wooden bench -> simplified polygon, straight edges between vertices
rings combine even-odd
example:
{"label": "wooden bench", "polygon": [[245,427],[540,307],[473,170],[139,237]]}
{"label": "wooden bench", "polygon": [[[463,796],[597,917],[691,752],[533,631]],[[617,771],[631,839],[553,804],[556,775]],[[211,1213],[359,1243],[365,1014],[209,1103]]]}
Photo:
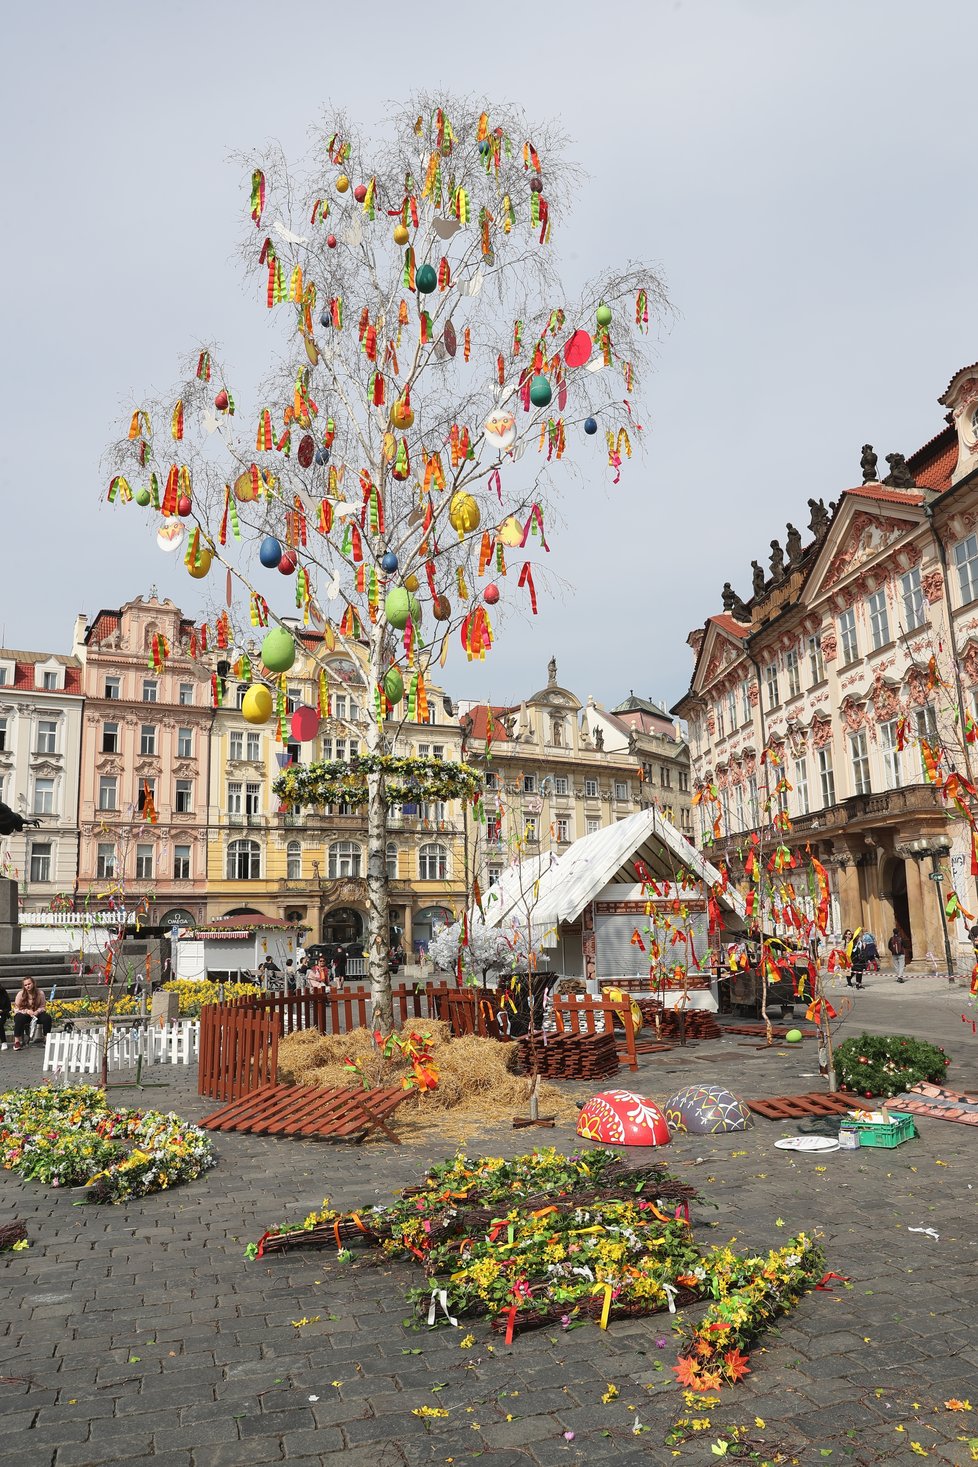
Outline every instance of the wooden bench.
{"label": "wooden bench", "polygon": [[209,1130],[310,1140],[334,1140],[362,1142],[372,1129],[380,1130],[391,1140],[400,1145],[400,1139],[386,1121],[411,1092],[399,1087],[383,1087],[367,1090],[356,1087],[331,1088],[269,1084],[241,1097],[202,1120],[199,1124]]}

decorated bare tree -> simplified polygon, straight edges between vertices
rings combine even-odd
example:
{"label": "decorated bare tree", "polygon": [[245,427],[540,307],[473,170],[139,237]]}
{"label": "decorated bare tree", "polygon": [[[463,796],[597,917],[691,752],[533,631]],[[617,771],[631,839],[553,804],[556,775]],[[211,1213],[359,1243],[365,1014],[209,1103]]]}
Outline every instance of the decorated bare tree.
{"label": "decorated bare tree", "polygon": [[[535,614],[547,539],[547,497],[575,450],[601,434],[587,470],[616,480],[641,428],[632,402],[648,363],[649,327],[667,306],[655,272],[636,265],[592,281],[572,298],[555,265],[551,244],[575,179],[562,138],[514,113],[421,96],[392,118],[384,138],[368,141],[343,117],[315,135],[310,160],[296,171],[278,151],[247,162],[250,184],[243,255],[264,306],[277,310],[284,328],[282,354],[253,406],[236,401],[231,370],[210,347],[193,353],[183,385],[155,406],[137,405],[113,461],[109,497],[155,510],[160,544],[183,552],[191,575],[205,577],[217,561],[228,568],[225,604],[208,627],[207,649],[219,648],[213,696],[222,699],[224,674],[254,679],[244,716],[276,721],[279,739],[286,737],[284,678],[297,653],[281,592],[294,589],[293,621],[324,633],[323,648],[355,640],[367,649],[366,754],[344,764],[316,762],[286,769],[277,790],[293,809],[339,802],[367,807],[368,966],[377,1023],[391,1025],[385,845],[388,807],[408,799],[458,798],[478,801],[479,775],[469,768],[396,757],[397,716],[425,721],[430,664],[443,664],[455,636],[468,659],[483,659],[493,645],[495,608]],[[301,736],[313,738],[330,705],[325,675]]]}

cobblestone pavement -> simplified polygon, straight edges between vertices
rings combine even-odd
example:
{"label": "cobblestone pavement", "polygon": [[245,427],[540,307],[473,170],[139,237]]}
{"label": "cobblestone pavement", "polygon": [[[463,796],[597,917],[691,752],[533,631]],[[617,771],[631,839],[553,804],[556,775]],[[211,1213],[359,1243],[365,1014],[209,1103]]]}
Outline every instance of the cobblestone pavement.
{"label": "cobblestone pavement", "polygon": [[[323,1253],[298,1253],[245,1264],[243,1247],[272,1223],[300,1218],[326,1195],[344,1206],[387,1198],[453,1145],[371,1143],[361,1148],[220,1137],[218,1167],[199,1183],[122,1207],[75,1206],[76,1197],[2,1175],[1,1222],[18,1215],[30,1226],[31,1250],[2,1256],[1,1463],[71,1467],[142,1460],[153,1467],[227,1467],[283,1461],[380,1467],[449,1463],[497,1467],[714,1462],[726,1428],[743,1425],[759,1460],[869,1464],[978,1461],[976,1132],[973,1128],[922,1118],[920,1139],[896,1149],[809,1156],[779,1152],[772,1142],[797,1128],[760,1120],[746,1136],[676,1139],[668,1162],[720,1206],[693,1214],[698,1239],[767,1249],[797,1228],[822,1227],[829,1268],[850,1278],[851,1285],[811,1294],[752,1357],[753,1374],[714,1408],[687,1407],[670,1374],[676,1351],[668,1317],[524,1334],[509,1348],[481,1322],[470,1328],[474,1344],[461,1348],[462,1330],[415,1330],[402,1297],[417,1274],[371,1255],[345,1267]],[[812,1044],[764,1052],[733,1037],[645,1060],[638,1076],[618,1078],[662,1100],[690,1076],[724,1084],[745,1097],[818,1089]],[[965,990],[921,978],[902,986],[878,976],[857,999],[844,1033],[867,1027],[918,1034],[944,1043],[954,1058],[949,1083],[978,1086],[978,1049]],[[194,1071],[155,1070],[167,1089],[117,1090],[118,1102],[175,1109],[192,1120],[214,1107],[196,1096]],[[34,1083],[40,1076],[40,1051],[0,1054],[0,1083]],[[469,1144],[469,1150],[516,1152],[533,1138],[498,1129]],[[680,1442],[665,1440],[676,1420],[710,1422]],[[942,1402],[971,1393],[975,1413],[946,1411]],[[450,1414],[427,1423],[410,1412],[434,1404]],[[567,1128],[537,1138],[571,1146]],[[609,1382],[618,1387],[617,1399],[603,1403]]]}

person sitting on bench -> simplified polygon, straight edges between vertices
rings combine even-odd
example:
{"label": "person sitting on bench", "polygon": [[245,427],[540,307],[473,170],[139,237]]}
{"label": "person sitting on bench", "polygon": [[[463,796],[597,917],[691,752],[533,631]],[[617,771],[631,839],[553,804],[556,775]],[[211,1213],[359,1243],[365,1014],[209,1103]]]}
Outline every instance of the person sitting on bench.
{"label": "person sitting on bench", "polygon": [[13,1003],[14,1015],[14,1050],[22,1049],[25,1036],[29,1039],[35,1020],[41,1037],[46,1036],[50,1031],[52,1022],[51,1017],[46,1012],[46,1004],[44,994],[37,986],[33,978],[25,977]]}

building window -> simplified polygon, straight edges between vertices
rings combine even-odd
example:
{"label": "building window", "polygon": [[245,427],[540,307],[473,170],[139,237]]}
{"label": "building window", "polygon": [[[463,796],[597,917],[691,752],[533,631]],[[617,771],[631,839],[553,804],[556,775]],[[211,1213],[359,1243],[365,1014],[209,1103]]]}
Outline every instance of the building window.
{"label": "building window", "polygon": [[487,879],[489,887],[496,885],[501,879],[503,872],[503,867],[499,865],[489,865],[487,868]]}
{"label": "building window", "polygon": [[295,685],[288,685],[286,692],[286,711],[290,714],[294,712],[301,702],[301,688]]}
{"label": "building window", "polygon": [[854,608],[850,607],[840,615],[838,622],[843,664],[848,664],[856,660],[858,654]]}
{"label": "building window", "polygon": [[601,825],[600,817],[586,817],[585,822],[585,833],[588,835],[596,833],[600,829]]}
{"label": "building window", "polygon": [[498,815],[487,817],[486,826],[486,842],[490,844],[496,843],[500,843],[502,839],[502,816]]}
{"label": "building window", "polygon": [[498,789],[498,777],[495,772],[491,771],[485,774],[485,789],[494,791]]}
{"label": "building window", "polygon": [[524,840],[528,843],[536,843],[538,838],[537,831],[537,822],[535,817],[525,817],[524,822]]}
{"label": "building window", "polygon": [[102,732],[102,753],[119,753],[119,724],[115,722],[104,722]]}
{"label": "building window", "polygon": [[115,776],[100,776],[99,785],[98,808],[103,811],[113,811],[117,809],[117,780]]}
{"label": "building window", "polygon": [[244,746],[244,736],[242,731],[232,731],[229,736],[229,760],[234,761],[241,761],[243,758]]}
{"label": "building window", "polygon": [[885,786],[888,790],[901,787],[902,778],[900,752],[897,746],[897,721],[893,720],[879,725],[880,745],[882,751]]}
{"label": "building window", "polygon": [[227,854],[227,879],[239,881],[256,880],[260,879],[260,847],[257,842],[248,840],[237,840],[229,844]]}
{"label": "building window", "polygon": [[585,779],[584,786],[584,790],[585,798],[598,798],[598,781],[595,779]]}
{"label": "building window", "polygon": [[35,882],[49,882],[51,878],[51,861],[52,847],[50,842],[42,842],[32,841],[30,849],[30,881]]}
{"label": "building window", "polygon": [[444,756],[445,746],[442,744],[434,744],[432,747],[432,757],[437,760],[444,760]]}
{"label": "building window", "polygon": [[36,778],[34,784],[33,814],[37,815],[52,814],[54,810],[54,778]]}
{"label": "building window", "polygon": [[247,750],[246,757],[249,762],[260,762],[262,757],[261,749],[262,745],[261,735],[256,732],[248,732],[246,739]]}
{"label": "building window", "polygon": [[785,656],[785,663],[788,685],[788,697],[793,698],[801,692],[799,655],[795,649],[790,649]]}
{"label": "building window", "polygon": [[193,750],[193,738],[192,729],[187,727],[179,727],[177,737],[177,755],[181,758],[191,758]]}
{"label": "building window", "polygon": [[114,845],[110,843],[98,843],[96,857],[96,876],[100,879],[114,879],[116,875],[116,854]]}
{"label": "building window", "polygon": [[818,762],[823,806],[831,806],[835,804],[835,790],[832,751],[830,746],[826,745],[818,751]]}
{"label": "building window", "polygon": [[960,592],[962,604],[978,598],[978,537],[973,533],[954,548],[954,559],[958,570]]}
{"label": "building window", "polygon": [[726,695],[727,712],[731,733],[737,728],[737,711],[736,694],[735,690],[731,688]]}
{"label": "building window", "polygon": [[870,624],[873,649],[877,650],[889,643],[890,638],[885,586],[881,588],[869,597]]}
{"label": "building window", "polygon": [[811,682],[817,684],[824,680],[825,675],[820,632],[808,638],[808,651]]}
{"label": "building window", "polygon": [[725,735],[725,728],[724,711],[722,703],[718,702],[715,709],[716,736],[722,739]]}
{"label": "building window", "polygon": [[442,801],[421,801],[418,807],[418,817],[423,823],[432,824],[444,824],[446,817],[446,803]]}
{"label": "building window", "polygon": [[853,786],[854,794],[859,795],[869,794],[871,790],[869,759],[866,733],[863,729],[849,736],[850,751],[853,774]]}
{"label": "building window", "polygon": [[0,686],[6,686],[8,681],[8,669],[5,665],[0,665]]}
{"label": "building window", "polygon": [[104,686],[103,695],[106,700],[118,700],[121,695],[121,678],[118,676],[107,676],[104,681]]}
{"label": "building window", "polygon": [[418,758],[429,758],[431,748],[430,743],[418,743]]}
{"label": "building window", "polygon": [[285,746],[286,758],[286,762],[292,764],[297,764],[301,763],[302,747],[300,743],[292,741],[288,741]]}
{"label": "building window", "polygon": [[678,772],[678,787],[681,792],[689,792],[689,771],[681,768]]}
{"label": "building window", "polygon": [[157,702],[158,690],[158,682],[154,679],[144,679],[142,685],[142,701],[154,703]]}
{"label": "building window", "polygon": [[153,859],[154,849],[152,845],[146,844],[138,844],[136,848],[136,880],[153,880]]}
{"label": "building window", "polygon": [[671,789],[671,770],[669,765],[662,765],[659,770],[660,774],[660,787],[666,789]]}
{"label": "building window", "polygon": [[56,750],[57,722],[53,720],[39,720],[37,731],[36,753],[41,754],[53,755]]}
{"label": "building window", "polygon": [[[736,786],[735,797],[736,823],[735,829],[739,831],[746,829],[747,819],[745,804],[745,791],[743,783]],[[727,795],[725,791],[724,800],[727,816],[726,823],[729,830],[729,805]]]}
{"label": "building window", "polygon": [[142,725],[140,736],[140,756],[155,756],[156,752],[156,730],[155,726],[149,725]]}
{"label": "building window", "polygon": [[567,776],[556,776],[554,779],[554,794],[557,796],[567,796],[569,792],[569,784]]}
{"label": "building window", "polygon": [[[338,719],[346,719],[347,713],[347,700],[345,695],[341,694],[336,694],[333,698],[333,716]],[[420,746],[425,748],[427,751],[427,746]]]}
{"label": "building window", "polygon": [[243,785],[240,781],[228,782],[227,793],[228,813],[232,815],[243,815]]}
{"label": "building window", "polygon": [[245,786],[245,815],[254,816],[259,814],[261,809],[261,799],[262,787],[258,782],[248,782]]}
{"label": "building window", "polygon": [[193,782],[189,780],[177,780],[175,792],[175,812],[180,813],[191,813],[193,808]]}
{"label": "building window", "polygon": [[936,711],[932,704],[928,703],[916,711],[916,720],[918,739],[926,740],[931,746],[936,745],[938,738]]}
{"label": "building window", "polygon": [[42,675],[42,688],[46,690],[56,690],[61,686],[59,672],[52,670],[45,670]]}
{"label": "building window", "polygon": [[[752,713],[749,690],[750,685],[748,680],[745,679],[741,685],[742,707],[742,716],[741,720],[742,724],[750,723],[752,719]],[[697,722],[696,728],[698,745],[699,726]]]}
{"label": "building window", "polygon": [[330,844],[328,855],[328,873],[329,879],[360,877],[362,852],[358,844],[348,841],[341,841]]}
{"label": "building window", "polygon": [[777,666],[775,662],[771,662],[765,670],[769,710],[773,709],[778,706],[780,701]]}
{"label": "building window", "polygon": [[614,795],[616,800],[621,801],[627,801],[630,797],[630,788],[628,783],[624,781],[615,781],[614,786]]}
{"label": "building window", "polygon": [[146,800],[149,799],[155,803],[156,793],[156,778],[143,778],[137,781],[137,806],[139,813],[144,811]]}
{"label": "building window", "polygon": [[904,630],[909,632],[923,626],[925,621],[924,600],[919,567],[915,567],[900,577]]}
{"label": "building window", "polygon": [[0,718],[0,751],[5,751],[7,748],[7,718],[4,716]]}
{"label": "building window", "polygon": [[430,843],[421,846],[419,852],[419,879],[444,881],[448,880],[448,851],[443,845],[436,843]]}
{"label": "building window", "polygon": [[558,817],[555,823],[556,831],[556,838],[559,843],[566,843],[570,840],[569,831],[569,819],[565,817]]}
{"label": "building window", "polygon": [[803,757],[794,761],[794,784],[798,814],[801,816],[808,815],[810,811],[807,758]]}
{"label": "building window", "polygon": [[389,842],[386,847],[386,865],[387,879],[396,881],[398,873],[398,851],[395,842]]}
{"label": "building window", "polygon": [[532,794],[536,792],[536,776],[533,774],[524,774],[522,782],[522,792],[525,794]]}
{"label": "building window", "polygon": [[245,698],[249,690],[249,685],[240,683],[236,685],[235,700],[235,707],[240,710],[243,706]]}
{"label": "building window", "polygon": [[292,841],[287,844],[286,877],[288,881],[298,881],[302,880],[301,861],[301,846],[299,841]]}
{"label": "building window", "polygon": [[179,684],[179,691],[178,700],[180,705],[186,706],[193,705],[194,701],[194,684],[183,682]]}
{"label": "building window", "polygon": [[189,880],[191,872],[191,849],[189,845],[175,845],[174,850],[174,856],[173,879],[178,880]]}

